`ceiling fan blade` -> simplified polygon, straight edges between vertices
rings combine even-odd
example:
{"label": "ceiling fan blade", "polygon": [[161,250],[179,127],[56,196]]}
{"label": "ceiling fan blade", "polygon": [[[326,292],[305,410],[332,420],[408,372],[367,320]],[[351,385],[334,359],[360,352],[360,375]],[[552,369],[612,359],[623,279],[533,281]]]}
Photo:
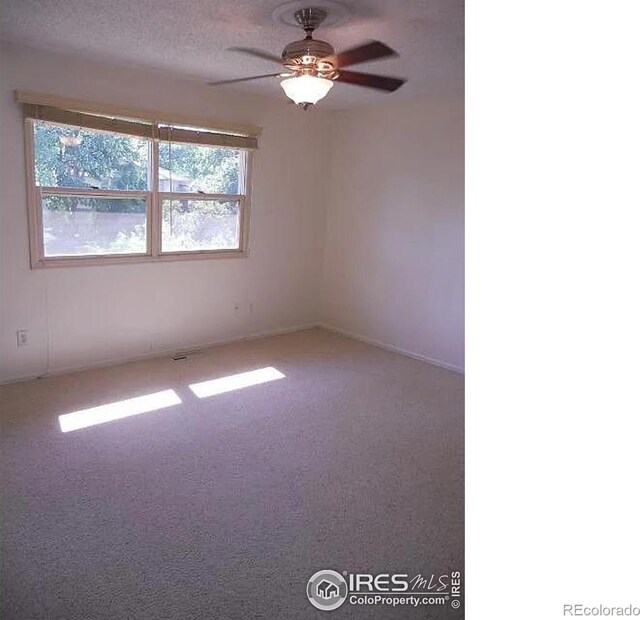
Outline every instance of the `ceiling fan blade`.
{"label": "ceiling fan blade", "polygon": [[396,52],[385,44],[378,41],[372,41],[368,43],[345,51],[323,59],[331,63],[338,68],[345,67],[365,62],[391,57],[398,56]]}
{"label": "ceiling fan blade", "polygon": [[404,79],[366,73],[340,70],[339,75],[335,81],[347,83],[388,92],[392,92],[396,90],[407,81]]}
{"label": "ceiling fan blade", "polygon": [[280,64],[282,64],[282,58],[261,50],[253,48],[239,47],[233,47],[229,48],[229,52],[230,51],[238,52],[249,55]]}
{"label": "ceiling fan blade", "polygon": [[218,81],[210,82],[207,84],[210,86],[215,86],[235,83],[248,81],[270,77],[280,76],[281,72],[276,73],[262,75],[243,78],[234,79]]}

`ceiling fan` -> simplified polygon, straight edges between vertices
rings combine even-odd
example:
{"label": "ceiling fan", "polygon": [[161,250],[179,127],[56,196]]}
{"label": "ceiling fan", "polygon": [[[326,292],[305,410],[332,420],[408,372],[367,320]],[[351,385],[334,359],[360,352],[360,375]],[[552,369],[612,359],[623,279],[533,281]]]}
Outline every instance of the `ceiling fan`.
{"label": "ceiling fan", "polygon": [[386,58],[394,57],[399,54],[380,41],[373,41],[337,54],[331,45],[324,41],[313,39],[312,32],[327,18],[327,13],[324,9],[311,7],[298,10],[294,15],[295,21],[302,27],[306,34],[304,39],[292,42],[285,47],[280,58],[267,52],[251,48],[237,47],[229,49],[283,65],[284,71],[244,78],[210,82],[209,85],[216,86],[272,77],[284,78],[281,85],[286,95],[305,110],[327,95],[334,82],[342,82],[392,93],[407,81],[400,78],[344,70],[344,68],[361,63]]}

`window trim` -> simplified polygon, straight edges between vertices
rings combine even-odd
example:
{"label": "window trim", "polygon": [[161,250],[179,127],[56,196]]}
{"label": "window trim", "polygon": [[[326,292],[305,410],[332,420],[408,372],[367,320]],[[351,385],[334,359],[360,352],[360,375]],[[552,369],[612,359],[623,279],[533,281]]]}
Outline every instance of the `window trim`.
{"label": "window trim", "polygon": [[201,128],[221,133],[257,138],[261,135],[262,128],[250,125],[227,123],[173,113],[170,113],[91,102],[46,94],[17,90],[15,92],[17,101],[22,104],[27,104],[60,108],[64,110],[103,116],[136,119],[150,123],[163,124]]}
{"label": "window trim", "polygon": [[[158,262],[212,259],[245,258],[249,257],[249,223],[250,219],[253,160],[254,150],[235,147],[244,152],[244,177],[243,182],[244,194],[202,194],[167,192],[159,192],[159,146],[162,141],[159,136],[151,138],[150,167],[152,172],[151,187],[150,191],[134,190],[104,190],[89,188],[57,188],[41,187],[36,184],[35,171],[34,125],[37,119],[25,116],[24,125],[30,265],[32,269]],[[107,196],[146,197],[147,253],[123,254],[110,254],[46,257],[44,249],[42,203],[41,198],[42,194],[59,195]],[[169,252],[161,252],[162,228],[162,205],[163,195],[177,195],[183,198],[206,200],[238,200],[240,210],[239,250],[201,250]],[[121,134],[102,129],[90,129],[107,133]]]}

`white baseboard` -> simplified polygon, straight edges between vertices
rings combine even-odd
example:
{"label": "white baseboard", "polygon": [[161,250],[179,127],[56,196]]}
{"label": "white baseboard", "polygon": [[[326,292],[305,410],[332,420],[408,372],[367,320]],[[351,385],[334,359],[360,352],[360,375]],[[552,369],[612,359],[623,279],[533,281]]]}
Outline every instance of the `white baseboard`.
{"label": "white baseboard", "polygon": [[356,333],[324,323],[320,323],[316,326],[332,332],[360,341],[364,343],[390,351],[437,366],[441,368],[455,372],[464,375],[464,368],[439,360],[397,347],[393,345],[366,337]]}
{"label": "white baseboard", "polygon": [[8,379],[0,382],[0,385],[27,381],[35,379],[55,376],[115,365],[180,354],[191,354],[209,348],[229,344],[301,331],[318,327],[364,343],[410,357],[460,374],[464,374],[463,368],[379,341],[324,323],[311,323],[291,327],[252,333],[245,335],[190,345],[153,351],[142,355],[104,359],[98,362],[88,364],[67,366],[42,374],[31,375]]}
{"label": "white baseboard", "polygon": [[256,332],[241,336],[237,336],[224,339],[174,348],[160,349],[144,354],[126,357],[109,358],[93,363],[63,367],[50,372],[13,378],[1,381],[0,385],[4,385],[66,374],[116,365],[181,354],[191,354],[208,348],[267,337],[307,330],[319,326],[315,323],[314,323],[260,332]]}

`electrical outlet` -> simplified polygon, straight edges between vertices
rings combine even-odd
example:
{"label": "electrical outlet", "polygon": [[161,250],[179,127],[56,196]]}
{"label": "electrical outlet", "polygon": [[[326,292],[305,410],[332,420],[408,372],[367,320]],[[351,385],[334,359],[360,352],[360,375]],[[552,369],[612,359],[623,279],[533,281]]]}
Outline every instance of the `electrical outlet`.
{"label": "electrical outlet", "polygon": [[16,331],[17,339],[17,347],[24,347],[28,346],[28,330],[24,329],[21,329]]}

